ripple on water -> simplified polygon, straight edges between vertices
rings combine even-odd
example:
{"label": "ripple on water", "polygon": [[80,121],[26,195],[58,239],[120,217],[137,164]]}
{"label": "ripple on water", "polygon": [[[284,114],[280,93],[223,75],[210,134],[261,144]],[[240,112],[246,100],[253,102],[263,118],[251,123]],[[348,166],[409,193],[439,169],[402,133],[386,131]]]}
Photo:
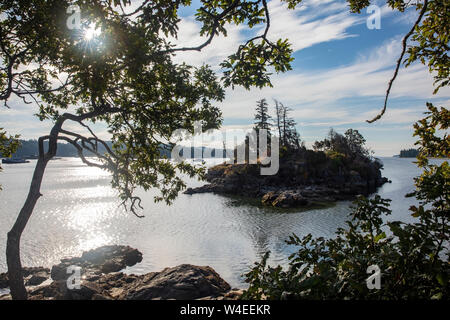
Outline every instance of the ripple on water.
{"label": "ripple on water", "polygon": [[[269,249],[272,253],[269,264],[284,264],[294,248],[287,246],[284,242],[290,234],[295,233],[301,237],[309,233],[315,236],[332,236],[338,226],[343,226],[349,211],[350,202],[340,202],[336,206],[305,211],[297,210],[274,210],[252,205],[242,200],[212,194],[180,195],[171,206],[152,202],[156,191],[145,192],[137,190],[143,201],[145,219],[139,219],[124,210],[110,185],[109,174],[96,168],[87,168],[77,159],[62,159],[50,162],[42,186],[43,197],[38,202],[23,237],[22,246],[23,264],[29,266],[51,266],[64,256],[79,255],[82,251],[113,243],[133,246],[143,252],[143,262],[126,270],[132,273],[144,273],[183,263],[210,265],[233,286],[242,287],[246,286],[241,276]],[[0,194],[1,219],[0,228],[0,251],[4,253],[7,234],[26,196],[34,166],[33,162],[21,165],[6,165],[1,175],[1,183],[5,189]],[[413,178],[420,172],[412,163],[413,159],[383,158],[385,169],[383,175],[392,180],[392,184],[387,184],[379,190],[380,195],[392,199],[393,219],[409,220],[408,208],[414,199],[404,199],[404,194],[411,191]],[[0,254],[0,272],[6,270],[5,256]],[[188,186],[198,186],[203,183],[188,178]]]}

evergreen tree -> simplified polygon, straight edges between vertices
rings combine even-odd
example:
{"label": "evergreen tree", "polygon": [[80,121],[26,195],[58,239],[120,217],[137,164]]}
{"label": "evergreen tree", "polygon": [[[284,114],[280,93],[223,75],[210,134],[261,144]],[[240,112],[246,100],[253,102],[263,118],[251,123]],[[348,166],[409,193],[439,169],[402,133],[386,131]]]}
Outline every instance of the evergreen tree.
{"label": "evergreen tree", "polygon": [[258,101],[257,100],[256,113],[254,119],[255,120],[254,124],[254,128],[256,132],[256,141],[257,151],[256,149],[257,155],[258,160],[260,156],[259,150],[260,152],[259,131],[259,130],[263,129],[267,130],[267,142],[270,146],[270,132],[271,122],[270,124],[271,117],[268,112],[268,104],[265,98],[262,99]]}
{"label": "evergreen tree", "polygon": [[262,99],[258,101],[257,102],[256,110],[254,127],[257,132],[259,132],[259,129],[265,129],[269,131],[271,126],[270,121],[271,117],[268,112],[268,104],[266,100],[267,99]]}

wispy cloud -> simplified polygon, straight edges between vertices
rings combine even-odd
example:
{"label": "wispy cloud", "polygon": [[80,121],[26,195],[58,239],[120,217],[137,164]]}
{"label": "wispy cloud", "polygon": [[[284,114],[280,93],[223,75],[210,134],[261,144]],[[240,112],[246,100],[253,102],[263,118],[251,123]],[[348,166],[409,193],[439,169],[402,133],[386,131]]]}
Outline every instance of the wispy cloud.
{"label": "wispy cloud", "polygon": [[[396,37],[386,42],[380,47],[364,55],[360,55],[352,64],[340,66],[319,72],[304,72],[298,71],[273,76],[273,88],[255,89],[248,91],[241,89],[229,90],[227,97],[222,109],[225,117],[236,118],[251,118],[255,101],[263,97],[278,99],[294,109],[293,115],[299,119],[315,119],[319,118],[328,119],[340,118],[344,117],[346,108],[340,101],[347,98],[362,98],[366,97],[377,98],[378,103],[374,105],[366,105],[361,113],[368,110],[372,113],[381,108],[388,81],[393,74],[393,67],[400,49],[398,38]],[[396,81],[391,91],[391,99],[404,97],[411,98],[432,98],[433,80],[426,67],[418,64],[406,68],[402,68]],[[444,87],[440,92],[439,97],[450,97],[450,89]]]}
{"label": "wispy cloud", "polygon": [[[357,35],[348,33],[349,28],[358,24],[365,23],[365,17],[349,13],[346,2],[330,0],[321,1],[315,0],[306,0],[295,10],[288,10],[286,3],[279,1],[270,1],[268,5],[272,22],[268,35],[271,40],[284,39],[288,38],[293,50],[297,51],[320,43],[348,38]],[[250,29],[240,26],[231,25],[227,29],[228,37],[221,36],[214,38],[212,45],[205,48],[200,52],[182,52],[177,54],[176,61],[184,61],[195,66],[207,63],[215,67],[225,58],[234,52],[238,46],[248,38],[263,32],[263,25]],[[177,39],[170,39],[172,43],[185,47],[197,46],[208,38],[199,36],[201,25],[191,16],[182,19],[179,25],[179,33]]]}
{"label": "wispy cloud", "polygon": [[317,1],[312,0],[303,2],[298,10],[288,10],[286,3],[275,1],[269,2],[269,9],[273,22],[269,31],[269,36],[275,39],[281,38],[283,39],[288,38],[294,51],[297,51],[309,47],[319,43],[342,39],[352,36],[356,36],[347,32],[348,28],[362,22],[362,18],[355,15],[351,15],[345,2],[327,1]]}
{"label": "wispy cloud", "polygon": [[[237,48],[245,40],[244,31],[244,27],[232,25],[227,29],[227,35],[226,37],[222,35],[215,37],[212,44],[204,48],[201,52],[195,51],[178,52],[174,60],[180,63],[185,62],[191,65],[199,66],[205,63],[211,65],[215,68],[218,68],[219,64],[228,56],[235,52]],[[171,38],[169,40],[178,47],[195,47],[200,45],[207,40],[207,37],[200,37],[199,34],[201,26],[193,17],[188,17],[182,19],[179,25],[179,31],[177,39]]]}

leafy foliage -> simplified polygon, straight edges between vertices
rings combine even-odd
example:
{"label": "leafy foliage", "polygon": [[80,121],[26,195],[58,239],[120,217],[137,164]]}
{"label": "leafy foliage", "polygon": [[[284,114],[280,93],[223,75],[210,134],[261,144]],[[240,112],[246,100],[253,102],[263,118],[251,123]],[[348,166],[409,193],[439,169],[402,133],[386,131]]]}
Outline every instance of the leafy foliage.
{"label": "leafy foliage", "polygon": [[352,129],[348,129],[343,136],[337,132],[333,129],[329,130],[328,137],[321,141],[316,141],[312,147],[316,150],[322,150],[331,156],[334,154],[340,154],[353,160],[357,158],[370,160],[371,156],[371,153],[369,149],[365,147],[365,138],[360,134],[358,130]]}
{"label": "leafy foliage", "polygon": [[[0,58],[2,62],[0,69],[0,98],[6,105],[12,96],[20,97],[24,102],[39,105],[37,115],[41,120],[50,119],[55,122],[54,132],[45,138],[54,148],[43,158],[47,161],[54,154],[58,139],[72,144],[86,164],[109,170],[113,176],[112,185],[119,190],[123,203],[133,211],[140,206],[140,199],[132,195],[137,186],[144,189],[157,188],[162,192],[154,200],[170,203],[185,185],[176,173],[181,172],[190,176],[203,175],[204,170],[185,163],[173,164],[159,157],[160,145],[173,142],[172,132],[183,127],[193,133],[194,122],[200,121],[204,130],[218,128],[222,121],[221,111],[213,104],[224,99],[224,86],[264,87],[270,84],[269,76],[273,72],[289,71],[292,51],[286,39],[272,40],[267,37],[270,19],[266,1],[201,1],[195,17],[201,25],[200,36],[206,36],[208,40],[196,47],[174,46],[169,37],[176,38],[180,21],[179,12],[181,7],[191,5],[191,1],[144,1],[135,9],[131,7],[131,1],[39,0],[14,1],[7,0],[0,3]],[[254,27],[265,25],[264,32],[243,44],[222,65],[224,70],[222,83],[210,66],[193,67],[184,63],[178,64],[172,61],[177,52],[199,51],[220,34],[225,35],[230,24]],[[85,122],[104,122],[114,142],[106,154],[98,152],[98,146],[107,144],[97,137]],[[81,29],[70,30],[66,25],[68,16],[67,9],[70,5],[79,5],[81,13]],[[82,130],[89,129],[90,135],[83,135],[65,128],[64,121],[74,121]],[[101,164],[90,161],[84,157],[83,152],[94,153],[100,158]],[[84,32],[93,26],[100,31],[94,38],[86,38]],[[76,113],[68,112],[75,109]]]}
{"label": "leafy foliage", "polygon": [[[433,93],[437,93],[439,89],[450,84],[450,59],[448,55],[449,47],[450,23],[450,3],[446,0],[429,0],[419,1],[397,0],[387,0],[386,3],[393,9],[403,12],[410,7],[414,7],[418,11],[423,12],[416,26],[412,31],[411,39],[413,43],[406,49],[409,56],[405,59],[407,67],[415,61],[419,61],[425,65],[428,65],[430,73],[433,72],[436,87]],[[362,9],[367,8],[370,4],[370,0],[347,0],[352,12],[360,13]]]}
{"label": "leafy foliage", "polygon": [[[19,140],[18,142],[19,135],[11,136],[12,135],[7,135],[7,132],[2,129],[4,128],[0,128],[0,155],[3,157],[10,157],[16,151],[19,146]],[[0,173],[2,170],[2,168],[0,164]],[[1,184],[0,186],[0,191],[1,189]]]}
{"label": "leafy foliage", "polygon": [[[435,83],[436,87],[433,93],[437,93],[439,89],[450,84],[450,58],[448,54],[449,49],[450,31],[450,5],[449,1],[443,0],[436,0],[432,1],[428,1],[422,24],[417,27],[412,37],[413,45],[408,48],[408,52],[409,56],[407,60],[407,66],[417,60],[428,65],[430,73],[434,73]],[[418,1],[416,9],[420,10],[425,6]]]}

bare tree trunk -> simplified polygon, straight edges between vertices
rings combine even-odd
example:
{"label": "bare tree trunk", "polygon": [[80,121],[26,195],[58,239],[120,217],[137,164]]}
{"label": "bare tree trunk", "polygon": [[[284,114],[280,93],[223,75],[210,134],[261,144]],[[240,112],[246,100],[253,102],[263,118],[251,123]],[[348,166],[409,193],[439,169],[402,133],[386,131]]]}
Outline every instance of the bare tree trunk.
{"label": "bare tree trunk", "polygon": [[[27,293],[23,279],[22,268],[20,256],[20,240],[23,232],[38,200],[41,196],[40,190],[43,177],[47,163],[56,154],[57,146],[57,138],[62,125],[66,118],[64,114],[54,125],[49,136],[40,137],[38,141],[39,149],[39,157],[33,175],[27,198],[12,228],[8,233],[7,240],[6,254],[8,270],[8,278],[12,299],[17,300],[27,300]],[[49,146],[47,154],[44,151],[44,140],[49,138]]]}
{"label": "bare tree trunk", "polygon": [[40,155],[35,168],[31,184],[28,195],[15,223],[12,228],[8,233],[7,238],[6,256],[7,260],[9,284],[12,298],[16,300],[27,300],[27,293],[24,284],[22,272],[22,267],[20,257],[20,242],[21,236],[37,202],[41,195],[40,190],[42,180],[48,160],[43,153]]}
{"label": "bare tree trunk", "polygon": [[[62,126],[65,120],[69,119],[81,123],[84,119],[88,119],[102,114],[118,112],[121,109],[113,108],[104,108],[99,110],[95,110],[81,115],[73,115],[65,112],[56,122],[51,130],[50,135],[46,136],[40,137],[38,141],[39,147],[39,157],[34,172],[27,198],[12,228],[8,233],[7,238],[6,256],[7,260],[9,284],[12,298],[16,300],[27,300],[27,293],[23,280],[22,267],[20,257],[20,240],[23,232],[38,200],[41,196],[40,190],[43,177],[48,162],[56,155],[58,136],[61,131]],[[45,154],[43,141],[48,139],[48,150]]]}

